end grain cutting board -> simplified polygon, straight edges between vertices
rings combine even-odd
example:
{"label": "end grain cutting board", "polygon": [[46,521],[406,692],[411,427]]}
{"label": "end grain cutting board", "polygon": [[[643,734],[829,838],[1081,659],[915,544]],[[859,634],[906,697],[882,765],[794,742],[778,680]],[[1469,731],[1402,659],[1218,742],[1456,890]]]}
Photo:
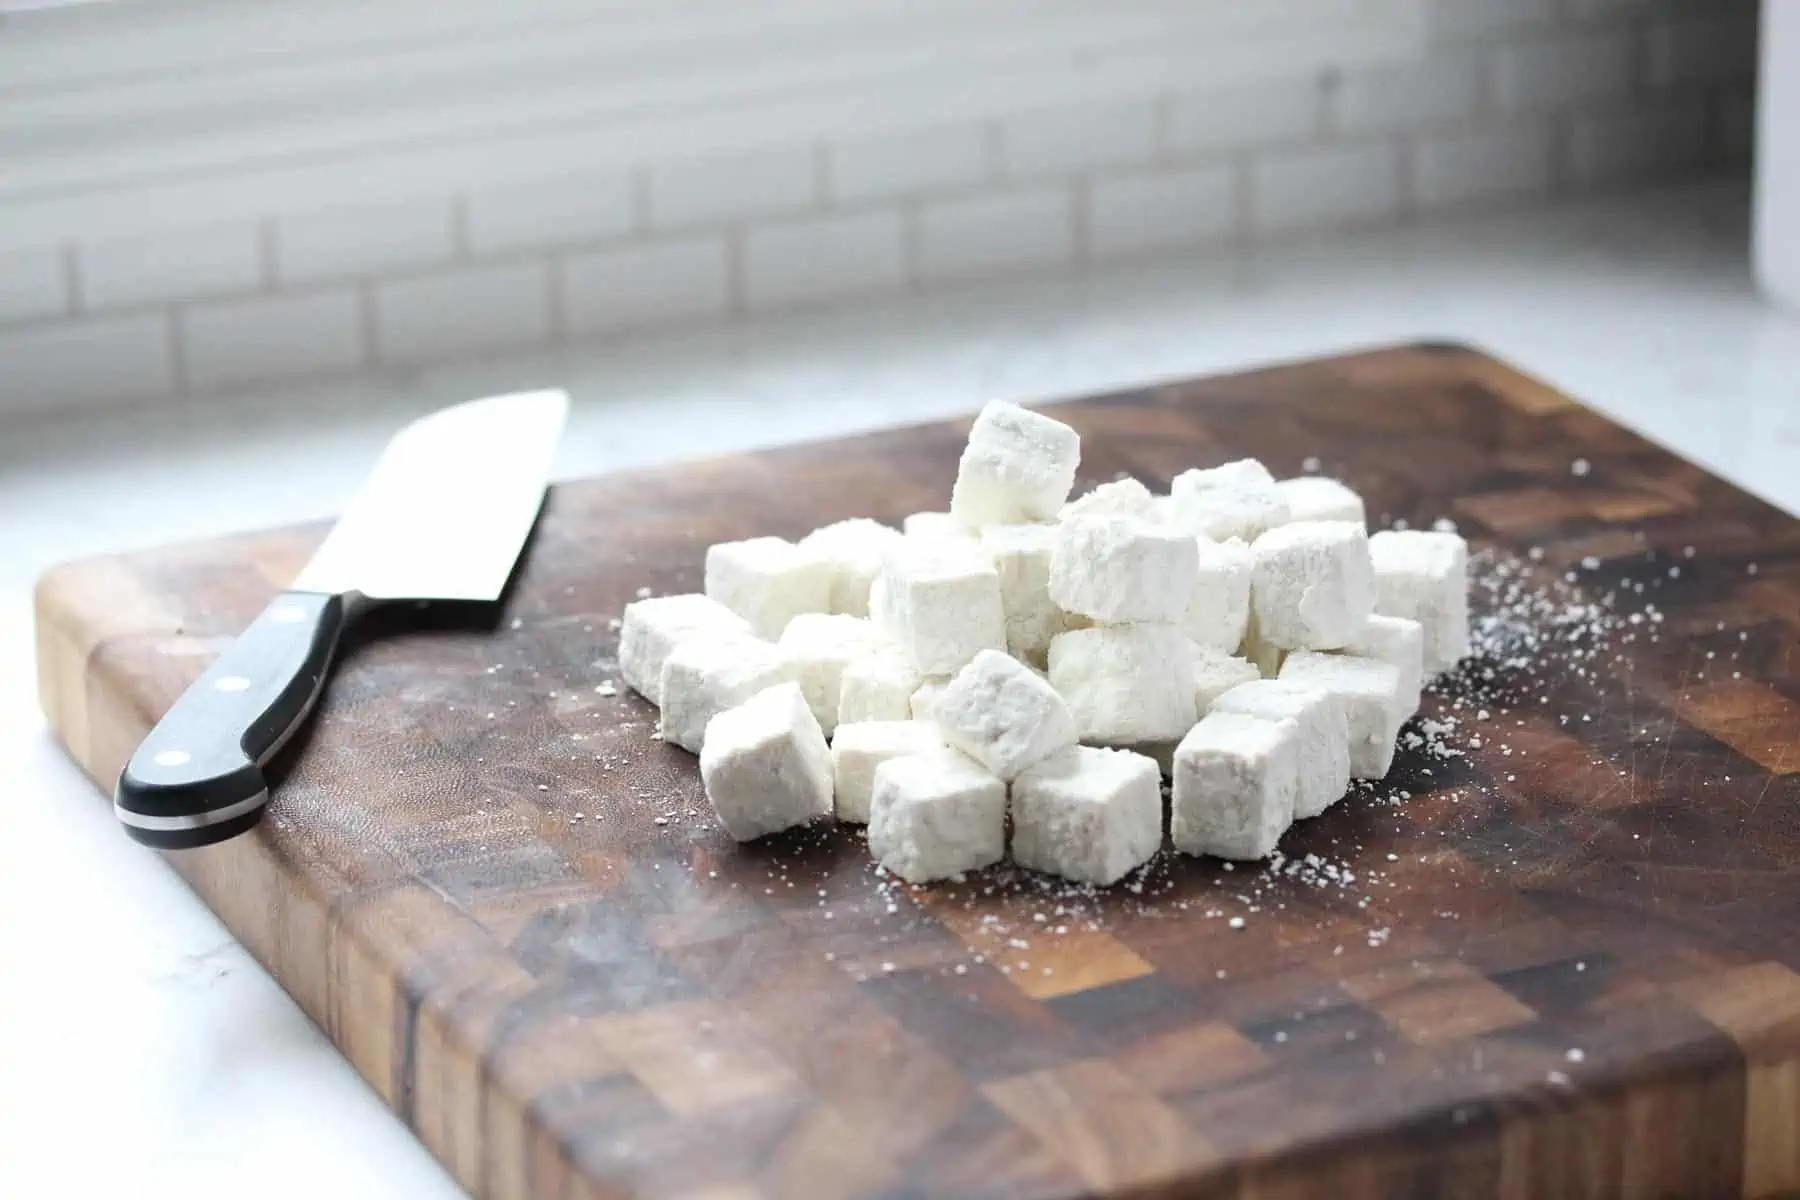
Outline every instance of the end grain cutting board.
{"label": "end grain cutting board", "polygon": [[[943,506],[966,426],[947,424],[590,481],[556,489],[503,620],[486,632],[415,612],[419,629],[354,649],[257,833],[169,859],[462,1183],[480,1195],[888,1195],[1529,1196],[1770,1194],[1800,1186],[1800,524],[1489,358],[1454,346],[1419,346],[1107,396],[1055,409],[1082,433],[1086,478],[1128,471],[1158,486],[1180,469],[1249,454],[1290,475],[1311,455],[1366,495],[1373,518],[1454,519],[1491,564],[1523,564],[1582,601],[1613,593],[1619,623],[1605,651],[1585,660],[1553,625],[1524,660],[1473,663],[1485,713],[1428,696],[1425,717],[1459,716],[1464,758],[1403,751],[1388,782],[1289,833],[1290,875],[1169,857],[1132,889],[1097,897],[1012,878],[914,891],[875,878],[856,830],[828,829],[737,847],[709,819],[692,757],[653,740],[649,705],[596,686],[616,676],[614,618],[640,588],[695,591],[709,542]],[[42,704],[71,755],[104,787],[154,720],[308,556],[323,530],[308,527],[78,563],[51,572],[37,591]]]}

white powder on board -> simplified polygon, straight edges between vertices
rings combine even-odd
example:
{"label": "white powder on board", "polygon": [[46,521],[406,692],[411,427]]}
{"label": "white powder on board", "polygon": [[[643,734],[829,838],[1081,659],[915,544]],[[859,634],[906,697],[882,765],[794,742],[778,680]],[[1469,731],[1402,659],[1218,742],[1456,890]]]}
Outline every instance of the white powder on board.
{"label": "white powder on board", "polygon": [[[1228,929],[1254,929],[1261,914],[1326,911],[1352,948],[1379,949],[1410,922],[1459,920],[1453,893],[1482,882],[1467,875],[1489,869],[1432,850],[1441,839],[1447,848],[1514,788],[1531,786],[1532,747],[1541,744],[1542,710],[1553,703],[1564,726],[1620,719],[1606,699],[1631,672],[1638,642],[1659,643],[1668,622],[1657,593],[1686,586],[1708,569],[1690,546],[1679,549],[1680,567],[1638,540],[1639,550],[1620,554],[1613,538],[1602,553],[1481,552],[1470,561],[1471,657],[1428,686],[1421,713],[1402,730],[1396,768],[1386,780],[1356,783],[1342,805],[1364,810],[1353,823],[1327,816],[1290,834],[1285,852],[1257,865],[1194,861],[1163,851],[1112,889],[1100,890],[1005,865],[921,890],[902,883],[872,864],[865,873],[843,870],[858,833],[823,825],[797,834],[779,851],[757,860],[770,872],[759,890],[774,898],[824,878],[833,892],[815,901],[834,938],[858,939],[834,942],[834,962],[861,977],[916,970],[967,973],[977,966],[1017,972],[1046,951],[1039,943],[1105,931],[1121,917],[1218,921]],[[959,909],[975,924],[974,951],[950,962],[897,957],[898,948],[941,924],[927,913]],[[1715,641],[1696,656],[1696,667],[1727,671],[1747,648],[1748,633],[1719,626]],[[1406,912],[1404,900],[1421,870],[1445,886],[1432,891],[1453,897],[1428,912]],[[628,751],[606,765],[635,769],[638,755]],[[1632,728],[1630,735],[1653,743],[1668,735]]]}

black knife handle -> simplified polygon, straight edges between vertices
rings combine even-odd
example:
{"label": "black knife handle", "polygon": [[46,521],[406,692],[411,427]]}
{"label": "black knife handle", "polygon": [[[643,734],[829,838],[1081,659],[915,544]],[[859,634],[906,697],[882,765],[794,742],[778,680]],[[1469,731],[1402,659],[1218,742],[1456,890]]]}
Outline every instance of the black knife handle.
{"label": "black knife handle", "polygon": [[140,745],[122,773],[115,794],[115,812],[128,834],[141,843],[164,849],[192,848],[223,841],[255,826],[269,798],[262,767],[308,717],[321,691],[349,614],[343,597],[290,590],[278,597],[176,702]]}

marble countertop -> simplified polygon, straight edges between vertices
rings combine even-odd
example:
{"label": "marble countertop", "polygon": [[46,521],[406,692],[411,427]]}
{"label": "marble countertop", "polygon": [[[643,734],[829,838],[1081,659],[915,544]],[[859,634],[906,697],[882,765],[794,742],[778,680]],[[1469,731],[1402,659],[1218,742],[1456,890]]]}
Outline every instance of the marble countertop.
{"label": "marble countertop", "polygon": [[65,558],[323,516],[341,505],[392,430],[410,416],[471,395],[541,386],[567,386],[577,401],[556,471],[561,478],[960,414],[990,397],[1046,398],[1423,337],[1469,341],[1495,352],[1791,512],[1800,504],[1800,316],[1772,312],[1752,292],[1747,251],[1748,196],[1740,186],[1713,185],[1286,247],[1239,259],[1158,263],[1070,280],[1013,282],[916,300],[253,397],[224,408],[115,414],[0,431],[0,746],[10,827],[0,846],[0,1196],[42,1193],[41,1179],[66,1192],[192,1197],[268,1187],[337,1197],[450,1196],[458,1189],[298,1010],[160,861],[119,834],[106,804],[49,739],[35,700],[29,588],[41,571]]}

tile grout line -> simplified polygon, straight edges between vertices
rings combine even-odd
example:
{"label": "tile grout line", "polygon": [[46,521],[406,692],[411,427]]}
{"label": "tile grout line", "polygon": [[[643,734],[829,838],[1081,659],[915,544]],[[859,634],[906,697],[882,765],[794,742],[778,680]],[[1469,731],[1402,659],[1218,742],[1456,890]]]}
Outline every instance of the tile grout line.
{"label": "tile grout line", "polygon": [[265,217],[258,220],[256,227],[260,287],[263,292],[274,292],[279,289],[278,272],[278,251],[276,221],[271,217]]}
{"label": "tile grout line", "polygon": [[466,263],[475,257],[472,248],[469,207],[466,194],[459,192],[450,197],[452,261]]}
{"label": "tile grout line", "polygon": [[1152,155],[1152,165],[1166,165],[1174,155],[1173,144],[1173,130],[1175,118],[1175,100],[1172,94],[1165,92],[1155,97],[1153,114]]}
{"label": "tile grout line", "polygon": [[185,341],[185,324],[181,307],[173,304],[166,308],[166,332],[174,393],[178,397],[187,397],[191,391]]}
{"label": "tile grout line", "polygon": [[814,145],[812,151],[812,185],[814,206],[820,209],[830,209],[834,203],[834,184],[830,151],[827,143],[819,142]]}
{"label": "tile grout line", "polygon": [[923,289],[923,239],[921,202],[916,196],[903,199],[901,211],[903,250],[903,265],[906,275],[906,287],[909,292]]}
{"label": "tile grout line", "polygon": [[1319,72],[1314,83],[1316,111],[1314,117],[1314,138],[1319,145],[1325,147],[1333,146],[1343,140],[1344,134],[1340,112],[1341,96],[1344,80],[1342,71],[1333,66]]}
{"label": "tile grout line", "polygon": [[1084,270],[1090,265],[1092,257],[1091,236],[1091,219],[1092,181],[1090,175],[1082,174],[1074,178],[1069,185],[1069,210],[1074,267],[1078,272]]}
{"label": "tile grout line", "polygon": [[566,269],[563,255],[553,251],[547,257],[545,276],[547,318],[549,323],[548,336],[549,345],[558,346],[567,344],[569,340],[566,297]]}
{"label": "tile grout line", "polygon": [[745,230],[741,224],[735,223],[727,227],[724,233],[726,262],[726,315],[729,320],[741,318],[747,314],[747,304],[744,253]]}
{"label": "tile grout line", "polygon": [[982,129],[984,172],[984,182],[992,184],[1009,182],[1009,173],[1006,167],[1006,140],[1003,124],[997,119],[990,119],[983,122]]}
{"label": "tile grout line", "polygon": [[1251,153],[1241,151],[1233,160],[1233,197],[1235,210],[1231,242],[1234,253],[1242,253],[1253,244],[1256,226],[1255,211],[1257,197]]}
{"label": "tile grout line", "polygon": [[1401,222],[1417,221],[1419,214],[1417,167],[1417,144],[1415,135],[1400,133],[1394,139],[1394,160],[1397,215]]}
{"label": "tile grout line", "polygon": [[361,358],[364,366],[373,367],[379,364],[379,347],[377,309],[375,298],[375,284],[371,279],[357,280],[358,309]]}
{"label": "tile grout line", "polygon": [[653,235],[652,190],[649,167],[640,167],[632,170],[629,177],[631,221],[629,237],[641,238]]}
{"label": "tile grout line", "polygon": [[81,316],[85,308],[84,284],[78,248],[74,242],[64,243],[61,252],[61,264],[64,288],[64,299],[67,317]]}

